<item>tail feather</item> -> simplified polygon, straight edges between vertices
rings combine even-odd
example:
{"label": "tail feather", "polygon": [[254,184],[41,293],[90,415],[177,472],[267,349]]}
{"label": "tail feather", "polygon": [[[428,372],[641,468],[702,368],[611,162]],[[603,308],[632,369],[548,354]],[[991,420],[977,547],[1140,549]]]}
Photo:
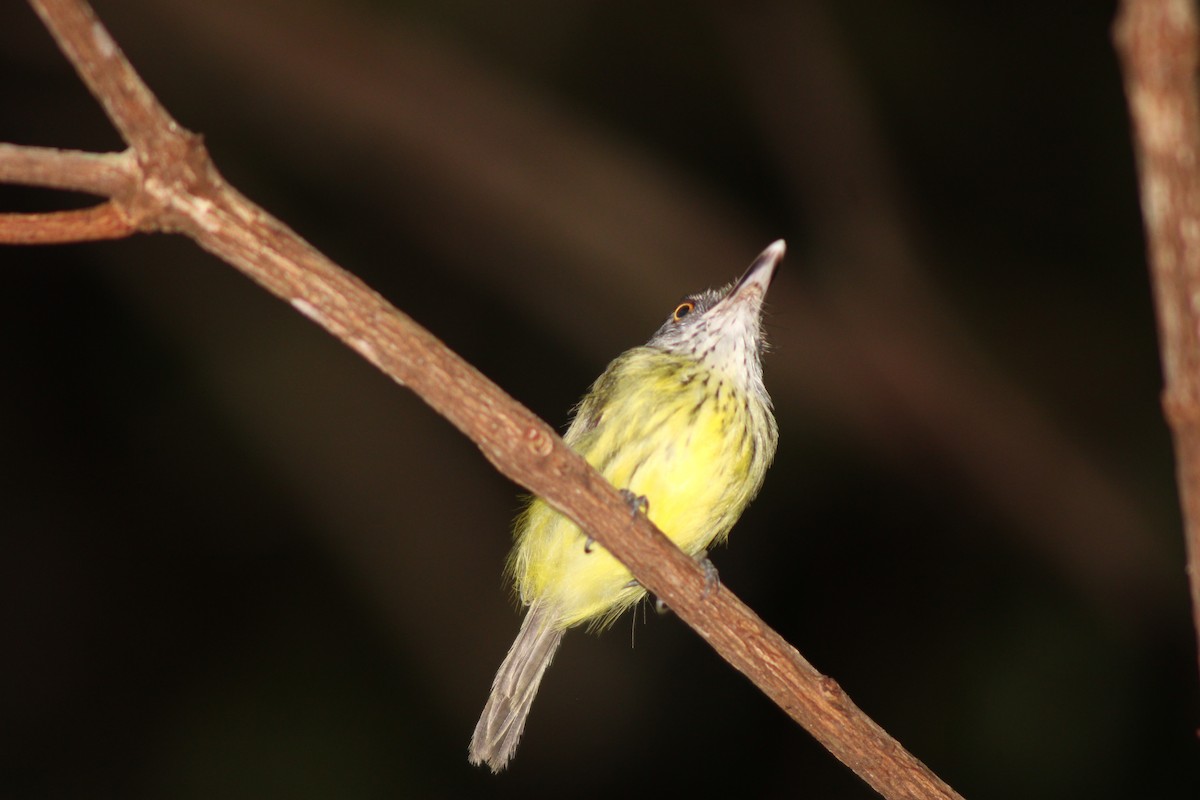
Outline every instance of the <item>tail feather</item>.
{"label": "tail feather", "polygon": [[477,766],[485,762],[495,772],[501,772],[514,754],[539,685],[561,641],[563,630],[556,625],[554,617],[544,606],[536,603],[529,608],[517,637],[495,676],[491,693],[475,729],[469,749],[469,761]]}

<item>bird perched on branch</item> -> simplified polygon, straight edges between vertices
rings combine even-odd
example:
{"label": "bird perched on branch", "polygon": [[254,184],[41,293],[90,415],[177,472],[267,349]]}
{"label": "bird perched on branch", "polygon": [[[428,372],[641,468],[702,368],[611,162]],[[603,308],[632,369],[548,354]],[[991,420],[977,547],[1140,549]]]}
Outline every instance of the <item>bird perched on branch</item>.
{"label": "bird perched on branch", "polygon": [[[646,344],[624,352],[610,364],[579,403],[564,440],[617,488],[686,554],[703,559],[709,546],[723,541],[761,485],[777,446],[777,427],[762,376],[762,308],[767,289],[786,249],[781,239],[767,248],[736,283],[685,297]],[[469,760],[500,772],[513,756],[538,686],[567,629],[585,623],[601,629],[647,595],[628,570],[574,523],[536,497],[515,521],[516,543],[507,565],[521,600],[528,609],[519,633],[502,664],[470,744]]]}

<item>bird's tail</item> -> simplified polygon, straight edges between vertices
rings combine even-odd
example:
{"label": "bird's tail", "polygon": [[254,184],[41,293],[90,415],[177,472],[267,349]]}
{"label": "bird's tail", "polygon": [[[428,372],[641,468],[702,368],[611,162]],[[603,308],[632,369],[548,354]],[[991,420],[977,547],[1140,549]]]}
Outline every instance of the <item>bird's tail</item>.
{"label": "bird's tail", "polygon": [[562,639],[563,631],[547,608],[536,601],[528,610],[517,637],[495,676],[490,696],[475,729],[469,749],[469,761],[477,766],[486,762],[493,772],[500,772],[514,754],[539,685]]}

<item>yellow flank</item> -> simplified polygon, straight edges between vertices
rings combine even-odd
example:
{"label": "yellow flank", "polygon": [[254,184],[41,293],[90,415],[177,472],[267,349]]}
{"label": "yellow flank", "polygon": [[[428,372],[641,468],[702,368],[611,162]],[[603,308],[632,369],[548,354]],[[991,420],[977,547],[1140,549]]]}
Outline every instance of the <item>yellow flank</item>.
{"label": "yellow flank", "polygon": [[[692,356],[641,346],[620,355],[598,379],[578,409],[564,440],[616,487],[648,499],[648,517],[687,554],[695,556],[725,538],[746,505],[758,491],[775,450],[776,428],[765,395],[747,389],[740,375],[726,375]],[[586,535],[574,524],[536,497],[516,522],[517,544],[508,564],[524,604],[539,600],[555,611],[557,627],[564,628],[587,621],[601,628],[645,596],[644,588],[631,584],[631,573],[598,544],[585,550]]]}

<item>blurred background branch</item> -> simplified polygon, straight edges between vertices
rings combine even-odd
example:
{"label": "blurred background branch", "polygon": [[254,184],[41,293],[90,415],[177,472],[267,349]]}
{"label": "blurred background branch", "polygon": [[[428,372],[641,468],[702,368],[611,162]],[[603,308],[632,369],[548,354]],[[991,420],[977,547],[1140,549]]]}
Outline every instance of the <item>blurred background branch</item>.
{"label": "blurred background branch", "polygon": [[[118,19],[158,19],[182,33],[180,45],[216,55],[219,67],[251,97],[269,96],[280,124],[319,130],[313,139],[281,146],[321,146],[298,155],[309,170],[330,169],[329,149],[341,153],[334,170],[358,171],[380,187],[407,186],[420,208],[403,208],[396,224],[451,259],[453,269],[600,360],[622,348],[613,311],[657,319],[662,297],[675,297],[698,280],[687,274],[687,264],[732,264],[779,231],[753,224],[711,190],[584,126],[551,100],[496,78],[464,52],[397,21],[383,32],[353,15],[289,3],[173,0],[116,8]],[[1147,547],[1147,521],[1130,492],[1013,381],[989,365],[946,300],[924,275],[929,260],[918,256],[887,159],[849,66],[841,61],[835,32],[818,5],[767,3],[737,10],[722,8],[714,22],[751,104],[749,119],[781,168],[776,180],[795,191],[794,218],[775,224],[815,227],[801,275],[779,287],[790,318],[772,339],[796,360],[772,382],[776,402],[802,411],[812,408],[902,469],[915,444],[1013,524],[1002,527],[1117,610],[1154,594],[1157,554]]]}
{"label": "blurred background branch", "polygon": [[1162,403],[1173,433],[1178,489],[1183,513],[1193,617],[1200,642],[1200,307],[1196,304],[1200,294],[1200,102],[1196,78],[1200,51],[1200,30],[1194,3],[1187,0],[1125,0],[1113,34],[1122,61],[1140,179],[1142,208],[1157,310],[1165,385]]}

